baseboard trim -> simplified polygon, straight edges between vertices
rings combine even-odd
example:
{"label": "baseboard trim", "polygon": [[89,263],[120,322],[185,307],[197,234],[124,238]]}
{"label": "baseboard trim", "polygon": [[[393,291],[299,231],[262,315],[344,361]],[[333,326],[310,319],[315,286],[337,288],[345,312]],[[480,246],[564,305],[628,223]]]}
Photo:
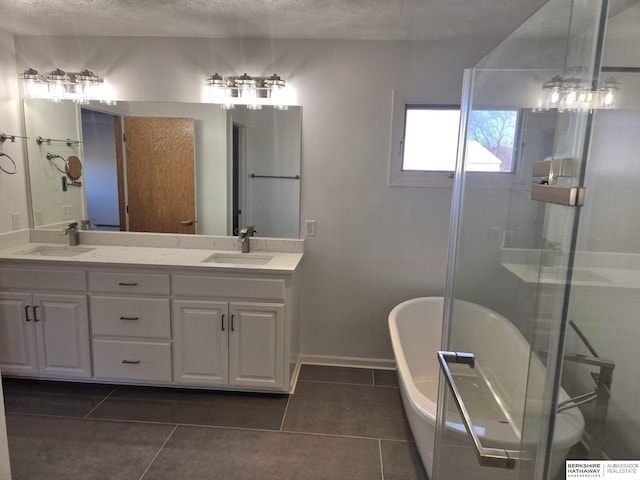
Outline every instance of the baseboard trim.
{"label": "baseboard trim", "polygon": [[350,367],[357,368],[370,368],[390,370],[394,370],[396,367],[395,360],[356,357],[334,356],[321,355],[301,354],[299,360],[301,364],[323,365],[330,366]]}

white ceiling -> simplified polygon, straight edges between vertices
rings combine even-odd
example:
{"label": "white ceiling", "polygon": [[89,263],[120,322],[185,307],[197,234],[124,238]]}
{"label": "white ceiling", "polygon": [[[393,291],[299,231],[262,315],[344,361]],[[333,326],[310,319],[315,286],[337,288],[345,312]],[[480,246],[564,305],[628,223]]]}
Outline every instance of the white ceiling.
{"label": "white ceiling", "polygon": [[[18,34],[47,35],[165,36],[223,38],[306,39],[469,40],[480,37],[497,41],[505,37],[537,9],[546,0],[0,0],[0,29]],[[612,14],[618,13],[640,0],[612,0]]]}
{"label": "white ceiling", "polygon": [[182,37],[235,38],[331,39],[450,39],[458,37],[491,36],[503,38],[540,6],[545,0],[0,0],[0,29],[20,34],[49,35],[177,36]]}

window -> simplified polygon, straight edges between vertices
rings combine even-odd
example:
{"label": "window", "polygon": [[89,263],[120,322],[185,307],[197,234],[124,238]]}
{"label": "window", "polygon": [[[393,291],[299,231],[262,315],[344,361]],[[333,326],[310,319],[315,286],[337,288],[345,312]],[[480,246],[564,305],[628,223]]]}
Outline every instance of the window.
{"label": "window", "polygon": [[[389,185],[408,186],[451,186],[453,182],[451,173],[455,170],[455,165],[457,153],[460,110],[458,106],[429,105],[413,104],[398,100],[394,94],[394,114],[392,130]],[[467,171],[512,173],[515,166],[515,152],[518,111],[511,109],[487,109],[472,111],[468,123],[467,164]]]}

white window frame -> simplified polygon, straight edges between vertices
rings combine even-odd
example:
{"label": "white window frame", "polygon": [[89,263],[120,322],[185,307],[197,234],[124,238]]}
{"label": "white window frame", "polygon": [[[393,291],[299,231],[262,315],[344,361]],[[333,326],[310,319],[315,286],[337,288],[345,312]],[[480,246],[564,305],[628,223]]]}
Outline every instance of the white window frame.
{"label": "white window frame", "polygon": [[[416,101],[408,101],[395,91],[393,91],[389,160],[389,171],[388,186],[417,187],[428,187],[453,188],[454,178],[454,171],[425,171],[403,170],[403,150],[406,109],[407,105],[427,104]],[[453,108],[460,109],[459,105],[443,104],[428,104],[434,108]]]}

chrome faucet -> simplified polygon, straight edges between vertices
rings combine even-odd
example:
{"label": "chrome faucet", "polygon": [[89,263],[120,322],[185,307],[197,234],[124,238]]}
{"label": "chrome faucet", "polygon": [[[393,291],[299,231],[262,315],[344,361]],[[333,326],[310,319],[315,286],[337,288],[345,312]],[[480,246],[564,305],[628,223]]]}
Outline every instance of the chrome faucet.
{"label": "chrome faucet", "polygon": [[238,241],[241,242],[241,253],[249,253],[250,249],[250,245],[249,241],[250,237],[256,233],[255,226],[247,226],[239,230]]}
{"label": "chrome faucet", "polygon": [[63,230],[63,234],[69,236],[69,246],[76,246],[80,244],[79,232],[77,228],[78,226],[77,222],[73,222],[68,225],[66,229]]}

